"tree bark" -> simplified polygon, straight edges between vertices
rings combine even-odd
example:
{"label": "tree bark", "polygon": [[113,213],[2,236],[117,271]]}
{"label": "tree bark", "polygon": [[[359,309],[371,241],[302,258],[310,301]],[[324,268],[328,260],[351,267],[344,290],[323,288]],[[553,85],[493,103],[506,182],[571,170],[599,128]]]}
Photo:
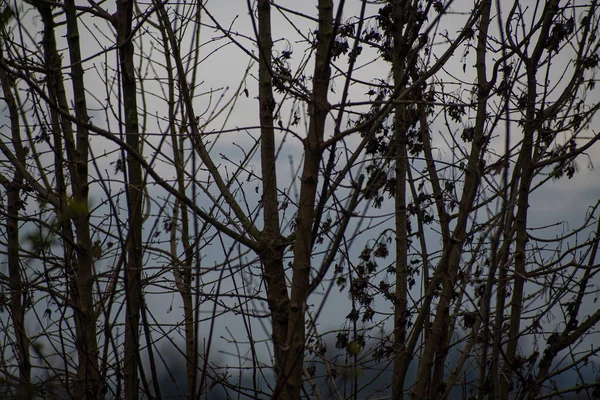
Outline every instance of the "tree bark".
{"label": "tree bark", "polygon": [[[127,265],[125,273],[126,299],[125,334],[125,352],[123,362],[123,368],[125,380],[125,398],[130,399],[137,399],[139,390],[139,325],[142,294],[141,280],[142,268],[142,214],[141,210],[143,194],[143,178],[139,162],[128,152],[126,157],[127,175],[128,232],[127,253]],[[134,68],[134,48],[131,40],[134,0],[119,0],[117,4],[117,42],[119,50],[120,72],[123,100],[122,106],[125,114],[124,127],[126,142],[133,152],[140,153],[140,136],[138,120],[137,93],[136,78]]]}
{"label": "tree bark", "polygon": [[[395,168],[396,178],[395,201],[395,213],[396,253],[395,258],[396,280],[394,303],[394,371],[392,383],[392,399],[401,399],[404,389],[404,383],[405,375],[402,370],[407,355],[405,346],[408,298],[408,278],[407,249],[408,243],[406,199],[407,151],[407,138],[406,103],[397,102],[394,107]],[[405,21],[403,16],[405,12],[404,7],[406,2],[395,0],[392,5],[392,17],[394,22],[393,33],[393,55],[392,64],[394,83],[395,88],[403,87],[406,74],[406,64],[405,41],[403,35],[403,30]]]}
{"label": "tree bark", "polygon": [[[98,347],[96,335],[96,314],[94,309],[93,288],[94,280],[92,246],[89,221],[88,198],[89,187],[88,174],[89,136],[84,123],[77,125],[76,137],[69,121],[53,109],[53,128],[57,145],[54,151],[58,162],[57,169],[64,168],[61,141],[65,143],[66,159],[71,185],[72,197],[68,199],[65,185],[61,178],[57,180],[58,192],[62,194],[60,200],[60,207],[57,211],[65,241],[74,245],[67,245],[65,249],[66,273],[69,277],[72,298],[74,303],[75,339],[78,355],[77,376],[73,386],[72,396],[77,399],[94,399],[103,397],[103,385],[101,381],[98,366]],[[67,99],[61,69],[61,57],[57,49],[54,31],[55,25],[50,5],[40,3],[36,5],[44,24],[43,42],[46,66],[49,70],[49,95],[60,109],[66,112],[70,109]],[[67,39],[71,61],[71,78],[74,94],[75,111],[78,121],[88,121],[87,111],[75,7],[71,0],[64,4],[67,23]],[[75,228],[74,233],[71,227],[71,221]]]}
{"label": "tree bark", "polygon": [[[10,287],[10,312],[16,339],[16,358],[18,363],[19,381],[18,397],[28,398],[32,396],[31,377],[31,364],[29,348],[29,341],[25,324],[25,308],[27,289],[23,280],[21,267],[19,229],[20,220],[19,215],[24,202],[21,196],[23,177],[19,172],[15,170],[12,181],[1,182],[7,192],[6,219],[7,245],[7,257]],[[0,70],[0,83],[5,101],[8,107],[12,141],[18,162],[25,166],[26,162],[25,152],[21,140],[19,111],[11,87],[8,76],[4,70]]]}
{"label": "tree bark", "polygon": [[[483,172],[481,158],[488,141],[485,131],[487,120],[487,96],[490,88],[486,77],[485,48],[487,41],[487,27],[489,23],[489,8],[492,3],[488,0],[482,4],[482,12],[480,18],[480,29],[477,48],[477,69],[478,101],[475,121],[473,143],[465,171],[465,180],[463,188],[455,227],[450,236],[444,240],[442,255],[427,293],[441,282],[442,286],[440,297],[430,335],[425,342],[417,373],[417,378],[411,398],[418,400],[435,396],[444,374],[439,372],[445,363],[450,335],[448,328],[450,324],[450,305],[453,297],[455,281],[460,263],[471,208],[476,197]],[[434,361],[438,371],[432,379],[431,371],[434,366]]]}
{"label": "tree bark", "polygon": [[278,382],[285,382],[284,370],[285,366],[284,356],[288,330],[288,313],[289,301],[283,259],[284,244],[280,229],[277,187],[276,160],[276,149],[274,119],[275,100],[273,95],[272,74],[272,65],[271,6],[269,0],[258,0],[258,35],[259,59],[259,110],[261,137],[262,202],[264,209],[263,217],[264,227],[261,243],[262,248],[259,255],[263,267],[267,290],[267,298],[271,315],[275,374]]}
{"label": "tree bark", "polygon": [[526,60],[527,85],[526,112],[523,133],[523,139],[517,165],[521,172],[517,204],[517,213],[515,219],[516,242],[515,247],[515,271],[511,302],[508,336],[505,353],[505,361],[502,369],[504,378],[500,382],[500,399],[504,400],[510,397],[514,364],[519,340],[526,270],[526,248],[528,240],[527,225],[530,193],[534,170],[533,161],[534,134],[541,126],[541,121],[538,117],[537,110],[538,104],[537,79],[538,65],[551,31],[554,18],[558,10],[559,0],[552,0],[545,4],[542,26],[536,46],[530,58]]}
{"label": "tree bark", "polygon": [[330,80],[330,56],[333,37],[333,0],[320,0],[318,4],[319,27],[317,35],[317,45],[313,83],[313,91],[309,108],[310,118],[308,135],[304,142],[304,161],[301,179],[299,206],[296,222],[296,238],[293,251],[294,256],[292,284],[290,300],[287,344],[286,363],[285,373],[287,378],[286,390],[290,399],[296,400],[300,398],[304,355],[305,335],[305,316],[311,266],[312,244],[312,231],[314,219],[314,212],[319,174],[319,165],[321,161],[325,122],[329,109],[327,99]]}

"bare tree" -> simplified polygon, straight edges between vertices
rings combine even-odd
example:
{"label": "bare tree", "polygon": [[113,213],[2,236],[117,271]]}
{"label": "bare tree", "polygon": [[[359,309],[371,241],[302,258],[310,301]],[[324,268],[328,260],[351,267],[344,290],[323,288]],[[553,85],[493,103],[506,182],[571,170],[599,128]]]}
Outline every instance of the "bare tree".
{"label": "bare tree", "polygon": [[[1,11],[0,74],[6,123],[0,129],[0,182],[4,188],[2,237],[8,270],[0,279],[9,315],[0,317],[7,344],[0,366],[7,395],[89,398],[170,397],[168,381],[189,399],[234,394],[251,398],[442,398],[535,399],[586,393],[588,397],[600,397],[590,364],[596,363],[598,272],[597,251],[600,234],[597,187],[580,179],[597,159],[599,134],[592,127],[600,99],[593,91],[599,66],[598,6],[595,0],[520,3],[386,0],[375,2],[318,1],[313,4],[260,0],[235,3],[235,14],[225,2],[121,1],[114,3],[31,0],[6,4]],[[579,216],[548,202],[541,193],[575,190],[579,184]],[[559,379],[576,373],[577,384]]]}
{"label": "bare tree", "polygon": [[[9,375],[15,381],[18,392],[25,396],[29,393],[31,386],[31,366],[28,337],[25,322],[25,310],[27,295],[21,274],[19,249],[20,245],[20,223],[19,216],[22,205],[21,191],[23,186],[23,178],[19,170],[15,170],[12,179],[7,178],[4,174],[0,174],[0,180],[6,192],[6,228],[5,226],[7,260],[9,272],[8,281],[10,289],[10,313],[14,331],[14,337],[16,342],[14,346],[18,369],[18,376]],[[11,88],[11,79],[3,70],[0,74],[0,82],[4,99],[9,113],[9,123],[16,161],[24,165],[26,157],[19,130],[20,122],[19,107]]]}
{"label": "bare tree", "polygon": [[124,114],[124,118],[118,118],[125,123],[120,125],[121,137],[125,136],[125,142],[129,147],[131,151],[124,154],[122,158],[126,159],[127,178],[125,182],[127,192],[128,223],[127,238],[127,259],[125,277],[125,302],[126,306],[125,323],[125,349],[123,363],[123,371],[125,383],[125,397],[129,399],[136,399],[138,395],[139,381],[138,377],[139,355],[139,339],[140,309],[143,298],[141,285],[142,271],[142,227],[143,223],[142,216],[143,181],[141,165],[130,152],[142,153],[138,118],[137,83],[134,64],[134,46],[132,42],[134,1],[118,1],[117,6],[117,12],[114,18],[114,24],[117,31],[116,43],[118,47],[119,63],[119,78],[122,89],[122,106],[118,109]]}

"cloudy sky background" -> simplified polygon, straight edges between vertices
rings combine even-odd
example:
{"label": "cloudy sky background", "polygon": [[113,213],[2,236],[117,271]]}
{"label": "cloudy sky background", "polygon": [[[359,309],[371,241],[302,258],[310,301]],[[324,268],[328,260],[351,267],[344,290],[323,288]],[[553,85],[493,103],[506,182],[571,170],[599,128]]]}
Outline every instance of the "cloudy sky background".
{"label": "cloudy sky background", "polygon": [[[223,174],[231,173],[246,151],[252,148],[258,135],[257,66],[244,51],[224,37],[207,15],[202,15],[201,46],[196,93],[206,93],[195,98],[195,111],[201,122],[209,121],[214,111],[227,101],[234,99],[236,104],[231,114],[223,113],[206,124],[205,132],[251,127],[214,136],[213,152]],[[600,199],[600,176],[594,168],[600,165],[600,146],[596,145],[578,159],[579,171],[573,178],[551,181],[533,192],[530,203],[529,227],[546,227],[533,233],[537,237],[553,238],[581,225],[593,205]],[[118,132],[115,116],[105,111],[107,103],[116,111],[118,85],[114,78],[117,55],[113,50],[96,57],[114,42],[114,31],[105,21],[87,16],[83,18],[80,27],[82,49],[84,53],[89,112],[94,124],[113,132]],[[149,161],[154,155],[151,144],[169,153],[170,145],[160,142],[168,124],[167,106],[163,100],[166,74],[156,31],[142,28],[135,43],[143,45],[142,51],[152,62],[142,59],[140,71],[145,77],[143,87],[147,94],[143,105],[146,110],[144,131],[148,136],[145,157]],[[298,31],[274,8],[272,29],[276,52],[293,50],[293,58],[289,61],[292,72],[310,56],[303,37],[310,37],[317,24],[297,16],[288,16],[296,25]],[[232,341],[245,342],[246,328],[242,316],[229,312],[217,318],[200,324],[200,337],[207,337],[213,332],[212,353],[226,363],[237,364]],[[256,55],[252,22],[245,0],[208,1],[206,7],[220,25],[229,29],[237,41],[249,51]],[[182,320],[181,300],[176,292],[165,293],[163,286],[148,287],[147,305],[157,323],[156,329],[163,329],[175,344],[183,348],[182,331],[175,328]],[[308,299],[313,311],[320,308],[318,329],[324,332],[341,328],[351,307],[347,293],[332,289],[324,302],[325,288],[320,288]],[[293,199],[298,182],[290,162],[297,168],[302,164],[302,145],[293,135],[281,133],[278,137],[280,148],[278,156],[278,187]],[[387,200],[381,209],[368,209],[368,215],[376,218],[349,227],[349,233],[372,224],[381,224],[356,237],[348,250],[350,257],[356,260],[366,241],[393,227],[393,202]],[[122,189],[114,164],[120,156],[114,144],[100,137],[93,137],[92,149],[100,176],[112,180],[114,194]],[[457,77],[471,84],[475,78],[473,49],[466,55],[462,46],[436,79],[454,81]],[[374,78],[390,80],[389,67],[376,52],[365,48],[359,61],[354,77],[370,83]],[[434,29],[455,38],[458,30],[470,15],[471,2],[456,1],[450,8],[453,13]],[[458,161],[440,138],[450,135],[440,119],[431,123],[432,136],[437,142],[437,155],[440,160],[454,163]],[[203,277],[207,291],[226,293],[236,289],[232,279],[217,281],[222,271],[218,270]],[[223,261],[223,251],[217,237],[202,250],[202,265],[208,268]],[[99,185],[92,185],[91,203],[99,206],[94,213],[98,222],[109,210],[103,201],[107,196]],[[291,1],[276,1],[279,5],[316,18],[316,2]],[[149,185],[153,216],[169,201],[166,192],[157,186]],[[254,190],[261,183],[253,178],[244,184],[244,198],[251,210],[258,205],[260,194]],[[259,342],[269,337],[269,323],[267,318],[251,320],[253,340]],[[30,33],[38,35],[43,25],[33,10],[23,15]],[[168,160],[158,157],[153,167],[167,180],[175,176]],[[348,101],[367,101],[365,86],[352,85]],[[359,14],[360,1],[347,1],[343,21]],[[336,105],[343,89],[343,77],[335,80],[329,102]],[[190,47],[191,24],[180,31],[182,53]],[[260,153],[255,151],[248,164],[248,170],[260,174]],[[305,136],[306,108],[298,108],[303,121],[296,127],[291,127],[301,138]],[[146,221],[145,233],[149,239],[155,233],[150,228],[164,220],[162,215]],[[281,109],[282,124],[286,126],[291,117],[290,101],[286,100]],[[148,257],[148,275],[169,267]],[[440,248],[439,236],[430,229],[428,239],[429,251]],[[497,132],[495,144],[498,154],[503,154],[504,130]],[[390,303],[378,297],[376,310],[391,313]],[[190,172],[200,183],[207,180],[206,170],[193,171],[189,162]],[[209,318],[213,312],[213,302],[203,304],[200,315]],[[433,54],[441,54],[447,46],[437,35]],[[171,285],[172,275],[167,271],[154,283]],[[110,268],[116,261],[110,257],[99,263],[98,268]],[[259,355],[268,363],[267,345],[261,342]],[[212,206],[205,195],[197,199],[198,204],[207,209]],[[6,113],[2,113],[2,134],[6,136],[8,129]],[[359,136],[348,138],[345,144],[350,148],[358,144]],[[377,14],[378,5],[368,5],[366,16]],[[308,77],[312,76],[313,63],[309,57],[305,72]],[[590,102],[600,100],[600,92],[587,93]],[[568,71],[567,57],[552,61],[561,70],[561,60]],[[294,219],[291,206],[284,214],[284,221]],[[115,11],[113,2],[101,5],[111,14]],[[348,67],[343,56],[336,63],[343,71]],[[39,333],[39,327],[32,317],[29,329]],[[578,234],[577,240],[587,240],[590,230]],[[447,84],[444,89],[449,92],[459,89],[458,85]],[[464,101],[470,98],[465,88],[458,92]],[[168,339],[164,338],[156,346],[169,348]],[[585,314],[596,310],[591,298]],[[517,141],[520,131],[514,123],[511,127]],[[248,286],[258,288],[259,281],[255,276]],[[327,128],[329,133],[333,132],[333,118],[329,118]],[[417,160],[413,163],[415,170],[422,169],[423,162]],[[49,152],[41,161],[50,165],[52,161]],[[266,314],[264,302],[253,305]],[[28,212],[33,212],[38,205],[30,201]],[[235,305],[237,300],[222,298],[226,304]],[[37,304],[41,316],[46,305],[42,302]],[[138,2],[143,12],[151,3]],[[249,253],[243,261],[250,262],[255,256]],[[595,132],[597,117],[588,129]],[[418,283],[413,294],[418,298],[420,291]],[[382,264],[393,262],[393,253]],[[533,345],[525,340],[521,347],[527,347]],[[251,271],[259,272],[256,261]],[[62,65],[69,65],[66,53]],[[236,274],[236,285],[243,283]],[[225,249],[232,243],[224,239]],[[456,132],[460,136],[461,126],[456,126]],[[124,207],[121,211],[124,219],[127,211]],[[533,2],[520,2],[524,7]],[[168,234],[158,238],[168,240]],[[573,240],[562,245],[574,245]],[[248,353],[242,344],[242,354]],[[389,332],[391,321],[385,325]],[[340,189],[340,197],[347,195]]]}

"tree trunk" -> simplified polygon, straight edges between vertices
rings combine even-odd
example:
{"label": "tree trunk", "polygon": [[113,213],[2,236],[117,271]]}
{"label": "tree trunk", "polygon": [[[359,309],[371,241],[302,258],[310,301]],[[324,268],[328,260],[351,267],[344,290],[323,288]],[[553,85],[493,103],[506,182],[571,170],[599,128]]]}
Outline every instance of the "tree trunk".
{"label": "tree trunk", "polygon": [[523,139],[517,165],[521,172],[518,194],[517,209],[515,220],[516,241],[515,248],[515,271],[511,302],[508,336],[505,353],[505,361],[502,369],[504,378],[500,381],[499,400],[509,400],[512,387],[512,378],[520,332],[520,326],[523,303],[523,291],[525,283],[526,266],[526,248],[528,240],[527,224],[530,192],[533,175],[533,158],[534,134],[541,126],[542,121],[538,119],[537,78],[538,65],[552,28],[554,18],[558,10],[558,0],[552,0],[545,4],[542,27],[536,46],[530,58],[526,60],[527,77],[526,112],[523,133]]}
{"label": "tree trunk", "polygon": [[[29,341],[25,324],[25,304],[28,293],[21,275],[21,260],[19,254],[20,244],[19,235],[20,231],[19,226],[20,222],[19,215],[22,204],[21,191],[24,177],[16,170],[11,181],[2,182],[7,194],[6,216],[7,248],[7,257],[10,287],[10,313],[16,338],[16,358],[18,363],[19,381],[18,397],[28,398],[32,396],[31,377],[31,364],[29,348]],[[0,70],[0,84],[2,88],[3,96],[7,104],[10,118],[10,125],[12,141],[17,159],[22,165],[26,165],[25,153],[21,140],[19,111],[5,70]]]}
{"label": "tree trunk", "polygon": [[[395,257],[396,281],[394,303],[394,371],[392,385],[392,399],[401,399],[404,389],[405,374],[402,370],[407,355],[405,346],[408,297],[408,272],[407,257],[408,235],[406,202],[407,150],[407,137],[406,104],[398,102],[394,107],[395,168],[396,177],[395,208],[396,253]],[[394,23],[393,32],[393,57],[392,64],[394,83],[395,88],[403,87],[406,75],[405,41],[403,36],[404,20],[404,1],[394,0],[392,7],[392,15]]]}
{"label": "tree trunk", "polygon": [[[271,34],[271,6],[269,0],[258,0],[258,7],[259,85],[259,109],[261,137],[262,202],[264,209],[264,227],[262,239],[262,249],[259,255],[263,266],[266,283],[268,304],[271,313],[275,376],[280,384],[285,382],[284,368],[285,364],[284,356],[288,330],[288,315],[289,299],[283,262],[283,238],[280,232],[277,186],[276,161],[277,157],[276,152],[274,121],[274,111],[276,104],[273,95],[271,54],[273,45]],[[286,394],[285,390],[282,395]]]}
{"label": "tree trunk", "polygon": [[[74,94],[75,114],[79,122],[75,139],[71,122],[58,113],[53,111],[53,123],[55,138],[58,142],[64,140],[72,193],[72,197],[68,198],[63,182],[57,181],[59,194],[63,190],[63,195],[59,200],[62,206],[57,211],[65,241],[76,245],[65,247],[66,272],[72,289],[71,293],[74,304],[75,340],[78,355],[77,376],[73,386],[72,396],[77,399],[94,399],[103,397],[103,390],[98,367],[98,347],[96,335],[96,314],[94,309],[93,290],[94,279],[92,245],[90,234],[88,200],[88,152],[89,141],[88,132],[83,124],[88,121],[79,44],[79,39],[74,2],[65,2],[65,13],[67,21],[67,38],[71,62],[71,76]],[[57,50],[54,32],[55,25],[50,5],[36,4],[44,24],[44,39],[45,61],[49,71],[49,95],[61,110],[68,111],[69,107],[61,71],[61,57]],[[59,143],[54,151],[56,159],[61,161],[56,167],[62,169],[62,147]],[[72,220],[75,230],[76,240],[70,224]]]}
{"label": "tree trunk", "polygon": [[304,355],[305,335],[305,322],[306,302],[309,291],[309,281],[311,266],[312,244],[312,233],[314,218],[314,211],[319,174],[319,167],[322,157],[322,148],[325,122],[329,109],[327,99],[330,80],[330,56],[333,37],[333,0],[320,0],[318,4],[319,24],[312,96],[309,108],[310,118],[308,135],[304,142],[304,162],[301,180],[299,207],[296,219],[296,239],[293,251],[294,256],[292,284],[290,300],[287,344],[289,348],[286,355],[286,365],[285,372],[287,379],[286,390],[289,398],[295,400],[300,398]]}
{"label": "tree trunk", "polygon": [[[142,214],[141,210],[143,194],[143,179],[140,164],[129,152],[126,157],[127,175],[128,234],[127,251],[127,267],[125,272],[126,300],[125,339],[125,351],[123,365],[125,381],[125,398],[130,399],[137,399],[139,390],[139,325],[142,294],[141,282],[142,264]],[[127,144],[133,152],[140,153],[140,139],[137,110],[137,95],[136,78],[134,68],[134,48],[131,40],[134,0],[119,0],[117,4],[117,42],[119,50],[120,76],[123,94],[123,102],[122,106],[125,114],[124,127]]]}
{"label": "tree trunk", "polygon": [[[487,28],[489,21],[489,8],[491,3],[488,1],[482,5],[482,13],[480,19],[480,28],[477,49],[477,57],[478,101],[475,120],[473,143],[465,171],[465,180],[463,188],[455,227],[450,236],[444,240],[442,255],[435,274],[430,286],[435,288],[441,280],[442,286],[440,297],[430,335],[425,342],[417,373],[417,378],[413,392],[412,398],[416,400],[434,397],[442,382],[443,374],[443,368],[446,359],[450,334],[448,330],[450,323],[450,307],[453,296],[455,282],[461,258],[470,212],[480,184],[482,175],[482,163],[481,156],[485,149],[488,140],[485,131],[487,120],[486,110],[489,87],[486,76],[486,58]],[[432,378],[431,373],[433,366],[437,366],[437,372]]]}

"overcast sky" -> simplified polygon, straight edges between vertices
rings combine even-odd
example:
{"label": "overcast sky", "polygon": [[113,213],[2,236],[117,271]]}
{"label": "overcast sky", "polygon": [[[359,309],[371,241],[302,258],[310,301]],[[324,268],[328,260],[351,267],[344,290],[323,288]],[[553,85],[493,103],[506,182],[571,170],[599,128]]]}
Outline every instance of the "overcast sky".
{"label": "overcast sky", "polygon": [[[237,103],[231,115],[222,114],[205,127],[206,132],[258,126],[258,107],[257,66],[245,52],[212,27],[213,23],[207,15],[202,15],[202,49],[196,94],[205,93],[195,99],[195,112],[206,122],[217,105],[234,98]],[[535,232],[536,237],[552,238],[581,225],[590,209],[600,198],[600,174],[594,168],[600,168],[600,146],[596,145],[578,160],[579,171],[573,178],[551,181],[533,192],[530,201],[529,227],[551,226]],[[86,69],[86,88],[97,97],[88,97],[92,123],[116,133],[115,118],[102,109],[110,99],[116,99],[116,82],[110,82],[108,91],[105,84],[106,66],[115,66],[116,52],[109,52],[106,57],[94,57],[110,42],[103,37],[113,38],[113,29],[97,18],[85,17],[85,24],[80,26]],[[156,65],[143,64],[141,71],[145,74],[144,89],[148,92],[144,105],[147,109],[145,133],[154,136],[148,141],[157,146],[161,143],[161,135],[167,127],[167,109],[162,99],[161,80],[167,77],[165,70],[156,67],[163,61],[154,31],[140,30],[142,50]],[[273,15],[273,36],[276,52],[293,50],[293,57],[289,62],[293,72],[309,55],[304,37],[311,36],[316,24],[296,16],[288,16],[298,26],[294,27],[274,8]],[[254,35],[246,0],[207,1],[207,8],[220,25],[229,28],[238,42],[255,55],[257,50],[250,40]],[[352,306],[346,293],[333,288],[326,301],[322,302],[324,290],[318,289],[309,300],[312,310],[321,309],[318,328],[323,332],[342,327]],[[206,337],[213,331],[213,351],[234,352],[230,340],[245,341],[245,321],[238,315],[228,313],[213,321],[200,323],[200,335]],[[258,133],[256,129],[221,134],[213,149],[223,174],[232,173],[234,165],[254,143]],[[279,135],[278,187],[293,198],[296,181],[290,162],[298,169],[302,161],[302,148],[299,140],[292,135]],[[164,294],[159,287],[150,287],[146,302],[153,315],[165,330],[181,321],[182,311],[179,294]],[[393,227],[393,204],[388,200],[381,209],[369,209],[368,214],[385,223],[357,237],[348,251],[356,259],[367,240]],[[367,64],[356,70],[354,77],[367,82],[377,79],[390,80],[389,67],[375,51],[366,49],[358,61]],[[120,156],[107,140],[95,136],[92,148],[101,175],[114,179],[114,164]],[[473,80],[474,51],[464,55],[464,49],[459,49],[445,70],[438,75],[439,80],[456,76],[468,82]],[[459,1],[450,8],[456,13],[444,20],[436,30],[455,37],[460,26],[469,16],[472,3]],[[220,243],[216,242],[204,248],[202,265],[208,268],[223,259]],[[316,1],[300,2],[289,0],[276,3],[316,18]],[[255,319],[251,323],[255,341],[269,339],[269,319]],[[153,213],[157,213],[167,197],[166,192],[157,186],[150,186]],[[254,180],[245,184],[244,190],[251,209],[261,199],[254,189],[260,183]],[[349,101],[367,101],[365,86],[356,85],[350,88]],[[205,290],[227,292],[235,289],[232,279],[225,279],[219,284],[211,284]],[[155,167],[165,180],[175,175],[167,160],[156,162]],[[336,79],[330,94],[330,104],[339,101],[343,88],[343,79]],[[361,2],[348,0],[344,14],[345,21],[358,14]],[[34,11],[27,14],[32,34],[38,34],[42,26]],[[100,204],[105,195],[99,185],[92,185],[91,203]],[[450,151],[439,144],[436,150],[440,160],[455,162]],[[441,121],[433,121],[432,136],[449,134]],[[258,151],[251,159],[247,169],[257,173],[261,170]],[[376,305],[379,312],[391,312],[390,303],[378,298]],[[281,110],[284,126],[290,117],[290,102],[286,101]],[[439,237],[430,231],[430,251],[440,247]],[[169,335],[183,348],[183,332],[175,331]],[[152,235],[151,227],[162,220],[162,216],[146,221],[148,236]],[[211,316],[213,303],[207,302],[202,307],[200,315]],[[496,148],[502,155],[503,132],[498,132]],[[294,129],[301,138],[305,133],[304,120]],[[588,93],[589,102],[600,100],[598,90]],[[439,37],[434,50],[441,52],[447,47]],[[206,179],[206,171],[192,172],[200,182]],[[565,58],[553,61],[568,70],[569,60]],[[378,5],[369,5],[366,15],[377,14]],[[7,113],[1,113],[4,135],[7,131]],[[189,48],[189,36],[184,33],[181,48]],[[333,133],[333,117],[327,121],[328,134]],[[104,205],[96,210],[98,217],[109,211]],[[313,60],[309,59],[306,74],[312,76]],[[239,87],[248,90],[248,96],[235,94]],[[148,258],[149,265],[158,268],[166,267]],[[355,137],[348,140],[347,145],[351,148],[359,140]],[[220,354],[224,361],[235,363],[235,358]],[[206,208],[211,207],[205,196],[199,203]],[[335,64],[344,69],[348,66],[342,58]],[[217,278],[218,272],[205,276],[206,281]],[[146,147],[146,159],[153,157],[153,151]],[[112,13],[114,4],[110,2],[104,6]],[[393,262],[392,253],[381,265]],[[104,266],[112,267],[114,260],[107,259]],[[284,216],[291,221],[293,213],[288,210]],[[579,240],[587,238],[588,232],[581,232]],[[267,363],[265,348],[262,344],[261,353]],[[446,91],[459,89],[448,83]],[[29,210],[33,211],[38,204],[29,203]],[[247,263],[255,257],[251,254],[244,258]],[[349,231],[366,226],[354,224]],[[510,127],[518,138],[517,125]],[[149,5],[140,2],[139,6],[142,11]],[[259,283],[256,279],[249,284],[256,288]],[[222,299],[231,305],[236,302],[231,299]],[[260,310],[266,303],[254,304]],[[419,161],[414,161],[415,168],[419,168]],[[589,312],[596,305],[589,303]],[[590,131],[598,125],[592,122]],[[108,69],[108,77],[115,72]],[[50,155],[42,161],[50,162]],[[416,288],[413,295],[420,295]],[[237,284],[243,283],[237,276]]]}

